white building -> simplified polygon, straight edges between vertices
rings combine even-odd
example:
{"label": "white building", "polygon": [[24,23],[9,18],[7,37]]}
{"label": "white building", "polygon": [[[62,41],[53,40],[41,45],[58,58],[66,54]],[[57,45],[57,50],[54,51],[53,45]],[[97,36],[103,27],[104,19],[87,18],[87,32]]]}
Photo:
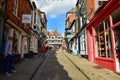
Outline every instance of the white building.
{"label": "white building", "polygon": [[47,34],[47,41],[46,39],[47,43],[47,44],[45,45],[57,48],[60,48],[62,46],[62,42],[63,38],[56,30],[54,31],[48,31]]}
{"label": "white building", "polygon": [[40,10],[36,9],[35,8],[32,12],[32,25],[31,23],[32,27],[31,32],[30,45],[30,51],[32,51],[34,53],[38,53],[38,35],[40,34],[42,25],[41,20],[40,14]]}

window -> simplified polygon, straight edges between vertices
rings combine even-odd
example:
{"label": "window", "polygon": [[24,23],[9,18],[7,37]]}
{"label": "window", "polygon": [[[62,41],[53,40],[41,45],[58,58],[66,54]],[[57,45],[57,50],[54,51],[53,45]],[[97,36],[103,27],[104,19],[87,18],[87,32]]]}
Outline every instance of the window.
{"label": "window", "polygon": [[34,23],[36,23],[36,12],[34,12]]}
{"label": "window", "polygon": [[60,39],[60,37],[57,38]]}
{"label": "window", "polygon": [[18,7],[18,0],[14,0],[14,5],[13,12],[17,17]]}
{"label": "window", "polygon": [[106,19],[98,25],[95,29],[95,34],[96,44],[96,48],[97,52],[96,53],[97,57],[102,57],[111,58],[112,57],[111,46],[111,39],[109,27],[108,22],[109,24],[108,19],[109,18]]}
{"label": "window", "polygon": [[51,38],[54,39],[54,37]]}
{"label": "window", "polygon": [[[82,51],[85,50],[85,42],[84,38],[85,40],[85,35],[83,34],[81,35],[80,36],[80,42],[81,46],[80,47]],[[76,44],[77,44],[77,43],[76,42]]]}

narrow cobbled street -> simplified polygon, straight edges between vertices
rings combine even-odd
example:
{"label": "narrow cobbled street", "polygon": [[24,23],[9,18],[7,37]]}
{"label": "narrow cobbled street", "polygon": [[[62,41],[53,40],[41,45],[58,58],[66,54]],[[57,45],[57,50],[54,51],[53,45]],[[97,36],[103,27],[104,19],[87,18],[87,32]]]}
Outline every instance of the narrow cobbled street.
{"label": "narrow cobbled street", "polygon": [[0,0],[0,80],[120,80],[120,0]]}
{"label": "narrow cobbled street", "polygon": [[53,51],[53,53],[51,53],[40,68],[37,72],[35,76],[34,76],[32,80],[88,80],[82,73],[77,70],[79,69],[76,69],[76,68],[64,54],[63,52],[57,51],[58,52]]}
{"label": "narrow cobbled street", "polygon": [[90,62],[86,59],[81,57],[78,55],[74,56],[73,54],[69,54],[68,52],[59,50],[58,51],[50,50],[46,52],[46,56],[44,57],[40,57],[39,55],[35,55],[33,58],[25,60],[17,64],[15,68],[16,72],[14,73],[10,76],[6,76],[2,75],[0,76],[0,80],[120,80],[120,75],[116,74],[116,73],[98,65],[94,63]]}

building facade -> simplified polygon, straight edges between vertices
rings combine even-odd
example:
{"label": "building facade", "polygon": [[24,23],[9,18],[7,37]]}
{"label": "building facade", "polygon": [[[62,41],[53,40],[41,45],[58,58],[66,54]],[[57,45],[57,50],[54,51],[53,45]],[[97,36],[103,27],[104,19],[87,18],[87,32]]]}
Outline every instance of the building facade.
{"label": "building facade", "polygon": [[25,56],[23,55],[29,53],[29,46],[30,42],[29,39],[30,37],[29,32],[30,24],[26,24],[22,23],[22,18],[23,14],[31,14],[32,7],[30,2],[28,1],[30,0],[8,0],[7,3],[6,14],[7,12],[8,18],[6,21],[5,25],[4,34],[5,38],[3,39],[5,39],[9,38],[12,43],[13,49],[13,53],[17,55],[20,55],[21,59],[22,58]]}
{"label": "building facade", "polygon": [[119,38],[120,34],[119,32],[119,28],[120,22],[119,24],[120,18],[119,20],[120,14],[119,16],[120,8],[120,1],[118,0],[109,0],[104,2],[103,6],[100,7],[93,18],[90,22],[86,27],[87,27],[88,46],[88,52],[89,58],[88,56],[89,61],[92,61],[96,63],[113,71],[120,72],[120,59],[119,55],[120,57],[119,42]]}
{"label": "building facade", "polygon": [[32,26],[31,31],[31,36],[30,43],[31,41],[30,46],[30,51],[32,51],[34,53],[38,53],[38,39],[39,41],[38,35],[40,34],[42,25],[41,20],[40,14],[40,10],[36,9],[33,9],[32,14],[32,24],[31,28]]}
{"label": "building facade", "polygon": [[[92,1],[84,0],[78,0],[76,6],[77,10],[76,11],[76,15],[77,19],[74,19],[78,21],[78,32],[74,34],[76,35],[70,39],[73,41],[78,38],[78,51],[83,54],[87,54],[88,56],[88,60],[92,62],[94,62],[104,67],[116,72],[120,72],[120,53],[119,40],[120,32],[119,28],[120,22],[119,24],[120,18],[119,20],[120,14],[119,16],[120,8],[120,1],[118,0],[90,0]],[[68,44],[73,45],[71,42]],[[84,10],[84,4],[86,6]],[[67,28],[66,31],[68,30]],[[75,42],[77,43],[76,40]],[[85,12],[84,11],[85,9]]]}
{"label": "building facade", "polygon": [[86,10],[86,4],[85,0],[78,0],[76,4],[77,11],[76,12],[77,19],[78,25],[78,29],[77,27],[78,31],[76,35],[75,36],[77,39],[78,37],[78,51],[82,57],[88,58],[86,57],[88,57],[87,50],[87,40],[86,29],[86,25],[89,21],[87,17]]}
{"label": "building facade", "polygon": [[48,31],[47,34],[47,40],[46,38],[47,44],[46,45],[57,49],[63,46],[62,45],[63,38],[56,30],[54,31]]}
{"label": "building facade", "polygon": [[33,6],[32,15],[31,31],[31,32],[30,36],[31,34],[30,38],[31,36],[30,42],[31,40],[30,47],[30,51],[34,53],[38,53],[38,51],[42,44],[46,41],[46,37],[47,25],[47,20],[45,12],[40,11],[42,10],[37,9],[35,2],[34,2],[31,0],[32,6]]}
{"label": "building facade", "polygon": [[38,44],[38,48],[41,48],[42,44],[46,44],[47,35],[46,37],[47,33],[47,18],[45,12],[41,11],[40,10],[40,14],[41,20],[40,19],[42,26],[41,24],[41,28],[40,31],[41,29],[39,36]]}
{"label": "building facade", "polygon": [[78,51],[78,45],[77,47],[78,41],[78,39],[73,37],[75,36],[75,35],[78,29],[77,30],[78,25],[77,27],[76,16],[76,8],[72,8],[69,12],[66,13],[66,25],[65,32],[66,30],[65,34],[67,42],[67,48],[68,50],[72,50],[73,51],[76,46],[77,49]]}

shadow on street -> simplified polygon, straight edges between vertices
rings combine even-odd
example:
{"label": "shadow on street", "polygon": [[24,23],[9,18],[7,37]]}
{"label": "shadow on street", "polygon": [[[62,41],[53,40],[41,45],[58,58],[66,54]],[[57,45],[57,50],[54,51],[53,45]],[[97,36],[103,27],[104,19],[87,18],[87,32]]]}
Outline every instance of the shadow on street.
{"label": "shadow on street", "polygon": [[39,72],[39,70],[37,74],[39,74],[39,77],[38,76],[33,78],[33,80],[72,80],[68,75],[67,71],[64,70],[64,66],[62,65],[58,62],[58,58],[55,56],[57,55],[56,51],[52,51],[45,62],[44,63],[41,69],[43,70],[40,70],[40,74]]}

